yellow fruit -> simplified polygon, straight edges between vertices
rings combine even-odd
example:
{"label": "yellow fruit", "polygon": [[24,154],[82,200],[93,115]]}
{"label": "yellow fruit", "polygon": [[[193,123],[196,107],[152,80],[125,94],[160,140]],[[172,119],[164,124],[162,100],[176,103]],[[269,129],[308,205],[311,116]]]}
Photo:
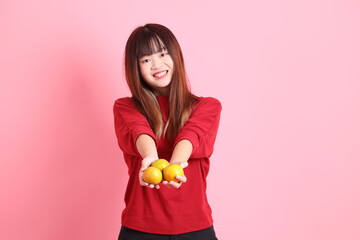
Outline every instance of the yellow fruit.
{"label": "yellow fruit", "polygon": [[150,165],[157,168],[161,171],[166,167],[170,165],[170,164],[167,160],[163,159],[160,159],[156,160]]}
{"label": "yellow fruit", "polygon": [[164,169],[163,171],[164,179],[169,182],[171,181],[178,182],[180,181],[175,178],[178,174],[180,176],[184,176],[184,172],[182,167],[180,165],[176,164],[172,164],[165,168]]}
{"label": "yellow fruit", "polygon": [[143,180],[148,183],[151,184],[159,184],[162,180],[162,173],[158,168],[154,167],[149,167],[145,169],[143,173]]}

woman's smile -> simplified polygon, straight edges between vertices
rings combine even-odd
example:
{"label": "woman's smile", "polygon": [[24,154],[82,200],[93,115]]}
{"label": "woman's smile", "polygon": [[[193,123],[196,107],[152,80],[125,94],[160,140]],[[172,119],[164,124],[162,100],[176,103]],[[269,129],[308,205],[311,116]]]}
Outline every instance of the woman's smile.
{"label": "woman's smile", "polygon": [[167,75],[168,71],[169,70],[163,70],[165,71],[158,72],[153,75],[157,80],[158,78],[158,80],[163,78]]}

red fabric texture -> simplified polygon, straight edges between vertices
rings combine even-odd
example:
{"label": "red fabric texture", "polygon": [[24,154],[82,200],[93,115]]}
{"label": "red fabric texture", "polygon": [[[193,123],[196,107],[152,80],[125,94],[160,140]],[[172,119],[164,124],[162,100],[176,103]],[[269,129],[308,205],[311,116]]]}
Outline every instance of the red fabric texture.
{"label": "red fabric texture", "polygon": [[[206,178],[208,174],[210,165],[209,159],[212,153],[220,119],[221,105],[217,99],[208,97],[200,97],[194,107],[189,119],[185,124],[174,141],[168,141],[163,138],[157,139],[145,117],[137,110],[131,98],[121,98],[115,101],[114,110],[115,131],[118,140],[118,144],[124,155],[124,159],[128,167],[129,179],[125,194],[125,208],[122,214],[122,225],[140,231],[158,234],[179,234],[209,228],[213,223],[211,209],[206,198]],[[141,134],[147,134],[155,140],[159,157],[170,160],[172,151],[177,142],[183,139],[187,139],[193,144],[193,151],[188,162],[189,166],[183,170],[188,180],[178,189],[170,189],[164,186],[159,189],[150,189],[139,184],[138,175],[142,159],[136,148],[136,139]],[[164,119],[167,120],[168,112],[168,98],[164,96],[157,96]]]}

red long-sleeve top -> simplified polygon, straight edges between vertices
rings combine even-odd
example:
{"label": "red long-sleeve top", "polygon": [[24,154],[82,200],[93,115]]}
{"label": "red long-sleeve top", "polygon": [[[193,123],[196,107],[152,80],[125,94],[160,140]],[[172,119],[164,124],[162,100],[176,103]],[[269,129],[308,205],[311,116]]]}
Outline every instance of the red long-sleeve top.
{"label": "red long-sleeve top", "polygon": [[[209,171],[210,157],[212,153],[220,119],[221,105],[217,99],[200,97],[193,110],[188,120],[182,128],[174,141],[169,141],[162,138],[156,138],[147,120],[136,108],[131,98],[121,98],[115,101],[114,110],[115,130],[119,146],[123,152],[125,161],[128,167],[129,179],[125,194],[125,208],[122,214],[122,225],[135,230],[158,234],[179,234],[209,228],[213,223],[211,209],[208,203],[206,193],[206,178]],[[184,170],[187,180],[179,189],[163,187],[159,189],[151,189],[140,185],[138,177],[142,159],[136,147],[136,140],[140,134],[147,134],[153,138],[157,147],[159,158],[164,158],[170,160],[172,152],[176,143],[183,139],[189,140],[193,146],[193,151],[188,161],[189,165]],[[164,120],[167,121],[169,111],[168,104],[168,97],[164,96],[157,97]]]}

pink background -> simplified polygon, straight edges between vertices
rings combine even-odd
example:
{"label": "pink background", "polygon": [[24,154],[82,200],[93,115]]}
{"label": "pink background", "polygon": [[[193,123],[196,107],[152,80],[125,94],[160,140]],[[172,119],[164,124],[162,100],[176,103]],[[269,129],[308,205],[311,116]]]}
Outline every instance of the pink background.
{"label": "pink background", "polygon": [[133,29],[148,22],[162,23],[173,31],[182,46],[193,91],[196,95],[217,97],[223,104],[222,118],[209,177],[208,196],[212,208],[219,240],[241,239],[252,240],[317,240],[360,239],[360,2],[355,0],[249,1],[189,1],[123,1],[85,0],[48,1],[44,0],[22,1],[3,0],[0,5],[0,130],[1,134],[0,143],[0,239],[13,240],[110,240],[117,239],[127,174],[114,134],[112,108],[115,99],[129,94],[123,78],[122,61],[125,42]]}

